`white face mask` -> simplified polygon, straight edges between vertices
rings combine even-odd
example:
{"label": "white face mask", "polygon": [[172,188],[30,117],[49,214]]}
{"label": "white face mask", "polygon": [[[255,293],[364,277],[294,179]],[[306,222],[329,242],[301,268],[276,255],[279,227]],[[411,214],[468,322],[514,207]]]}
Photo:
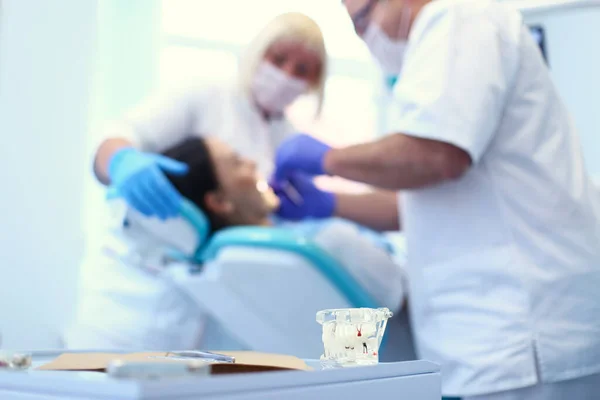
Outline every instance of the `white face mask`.
{"label": "white face mask", "polygon": [[371,21],[368,26],[362,38],[373,56],[377,60],[385,74],[395,76],[399,75],[401,72],[407,45],[407,40],[410,27],[410,9],[405,8],[402,15],[402,19],[399,28],[399,37],[404,39],[392,39],[375,23]]}
{"label": "white face mask", "polygon": [[406,41],[394,41],[387,36],[375,23],[371,22],[364,34],[363,39],[370,52],[380,65],[384,73],[388,75],[397,75],[401,72],[403,64],[405,52],[407,44]]}
{"label": "white face mask", "polygon": [[252,92],[259,106],[267,112],[280,113],[290,104],[301,95],[307,91],[309,85],[306,81],[291,77],[280,69],[268,62],[263,61],[257,69],[252,85]]}

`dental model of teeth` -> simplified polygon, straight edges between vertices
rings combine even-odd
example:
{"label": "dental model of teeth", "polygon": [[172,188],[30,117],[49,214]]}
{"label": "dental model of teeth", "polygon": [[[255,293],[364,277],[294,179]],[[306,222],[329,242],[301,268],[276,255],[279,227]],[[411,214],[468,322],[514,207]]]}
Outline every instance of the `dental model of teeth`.
{"label": "dental model of teeth", "polygon": [[322,338],[325,353],[320,357],[322,362],[343,367],[347,366],[368,365],[377,364],[379,360],[379,349],[388,320],[393,314],[386,308],[374,309],[363,308],[359,309],[349,309],[325,310],[317,313],[317,321],[323,325]]}
{"label": "dental model of teeth", "polygon": [[378,355],[379,339],[377,333],[377,323],[368,323],[358,325],[350,324],[329,324],[323,326],[322,338],[325,350],[322,359],[337,360],[347,363],[366,364],[378,363]]}
{"label": "dental model of teeth", "polygon": [[19,370],[28,369],[31,365],[32,361],[31,354],[17,353],[0,352],[0,369]]}

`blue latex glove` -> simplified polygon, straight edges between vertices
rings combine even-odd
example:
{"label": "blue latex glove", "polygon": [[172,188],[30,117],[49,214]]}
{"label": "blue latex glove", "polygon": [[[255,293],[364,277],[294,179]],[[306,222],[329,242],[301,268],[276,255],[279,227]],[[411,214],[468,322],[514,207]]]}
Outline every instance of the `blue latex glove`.
{"label": "blue latex glove", "polygon": [[298,134],[284,141],[277,150],[275,165],[276,169],[275,176],[277,180],[282,180],[295,171],[302,172],[311,175],[322,175],[326,173],[323,167],[323,163],[325,155],[331,148],[331,147],[320,141],[306,134]]}
{"label": "blue latex glove", "polygon": [[108,171],[112,187],[116,189],[119,195],[125,199],[130,206],[147,216],[155,216],[164,220],[178,215],[181,202],[181,196],[165,176],[165,172],[174,175],[185,175],[189,169],[186,164],[161,155],[141,152],[132,148],[125,148],[115,152],[109,162]]}
{"label": "blue latex glove", "polygon": [[[312,178],[304,174],[298,173],[292,173],[286,181],[272,181],[271,185],[280,200],[280,206],[276,213],[280,218],[295,221],[310,218],[329,218],[334,214],[336,205],[336,199],[335,194],[320,190],[312,183]],[[288,197],[282,186],[291,183],[303,200],[299,203]]]}

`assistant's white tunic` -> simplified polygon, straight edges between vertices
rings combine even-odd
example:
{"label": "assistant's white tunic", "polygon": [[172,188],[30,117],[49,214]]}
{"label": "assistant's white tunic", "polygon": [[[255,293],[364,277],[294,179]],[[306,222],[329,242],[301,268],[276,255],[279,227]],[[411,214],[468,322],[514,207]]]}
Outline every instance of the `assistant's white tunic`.
{"label": "assistant's white tunic", "polygon": [[469,152],[474,164],[460,180],[402,194],[402,217],[407,239],[410,297],[416,342],[420,357],[442,363],[444,395],[467,396],[507,390],[547,382],[567,380],[600,372],[600,228],[597,195],[586,172],[576,129],[550,78],[549,72],[520,14],[504,5],[484,0],[468,1],[438,0],[426,6],[416,20],[411,33],[401,81],[396,87],[388,130],[451,143]]}
{"label": "assistant's white tunic", "polygon": [[222,83],[216,83],[207,86],[176,90],[169,93],[161,93],[150,98],[128,113],[122,120],[106,131],[110,134],[122,134],[131,140],[143,150],[151,152],[162,152],[180,142],[188,136],[216,136],[231,146],[242,155],[257,162],[259,171],[264,175],[269,175],[272,171],[275,151],[282,140],[294,133],[294,129],[285,117],[266,121],[256,106],[247,95],[238,86]]}

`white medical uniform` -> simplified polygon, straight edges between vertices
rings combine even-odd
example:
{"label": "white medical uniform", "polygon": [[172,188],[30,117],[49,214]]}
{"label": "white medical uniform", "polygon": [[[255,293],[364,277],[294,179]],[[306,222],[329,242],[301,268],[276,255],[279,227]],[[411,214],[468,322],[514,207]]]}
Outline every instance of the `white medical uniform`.
{"label": "white medical uniform", "polygon": [[266,176],[271,175],[276,148],[283,140],[294,133],[294,129],[284,116],[267,121],[253,102],[238,86],[227,84],[213,84],[205,87],[178,90],[152,97],[130,112],[115,126],[107,130],[109,134],[121,133],[142,149],[149,152],[162,152],[182,141],[186,137],[195,135],[217,137],[231,146],[244,157],[254,160],[257,164],[259,172]]}
{"label": "white medical uniform", "polygon": [[[520,14],[504,5],[484,0],[468,1],[439,0],[428,4],[418,16],[411,31],[401,80],[395,88],[395,103],[389,119],[389,131],[455,144],[469,153],[474,164],[462,178],[424,189],[408,191],[401,195],[402,222],[407,238],[409,279],[413,324],[419,356],[442,364],[444,396],[475,396],[533,386],[545,388],[545,399],[589,397],[565,397],[557,383],[600,373],[600,229],[597,196],[585,169],[576,129],[550,78],[550,74]],[[600,376],[582,380],[595,389],[589,396],[600,397]],[[564,385],[577,387],[575,380]]]}

